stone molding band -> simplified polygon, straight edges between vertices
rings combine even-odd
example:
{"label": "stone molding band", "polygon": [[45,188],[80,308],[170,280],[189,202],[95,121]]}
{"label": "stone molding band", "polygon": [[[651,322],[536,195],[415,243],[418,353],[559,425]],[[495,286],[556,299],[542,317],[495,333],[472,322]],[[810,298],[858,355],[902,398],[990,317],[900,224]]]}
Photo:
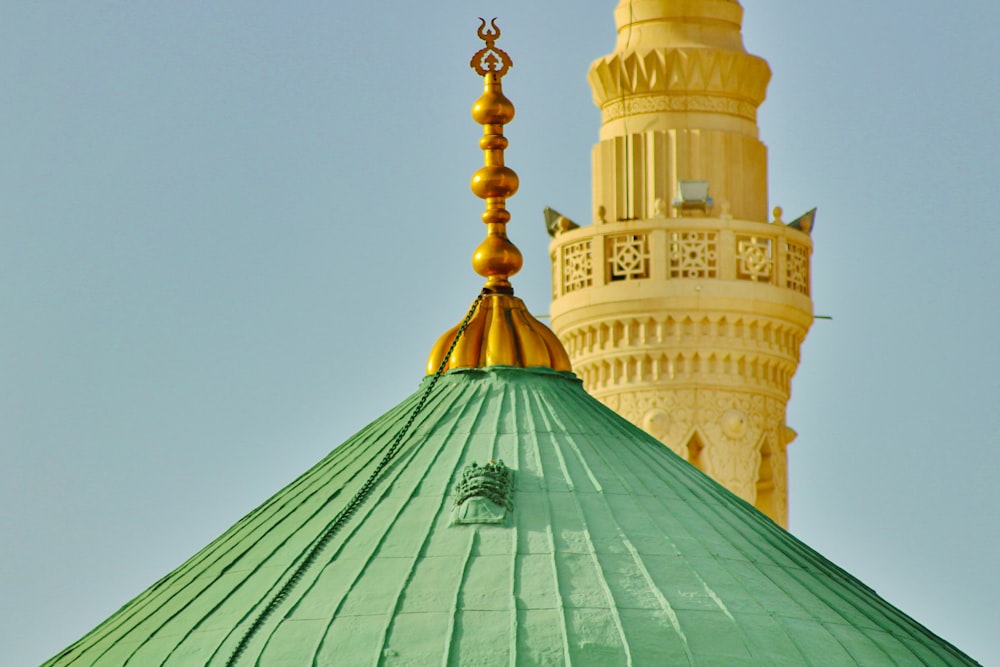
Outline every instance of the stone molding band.
{"label": "stone molding band", "polygon": [[654,95],[634,96],[611,101],[602,107],[602,123],[608,123],[625,116],[663,112],[699,112],[727,114],[755,122],[757,118],[757,106],[744,100],[708,95],[671,94],[667,95]]}
{"label": "stone molding band", "polygon": [[673,47],[618,53],[594,62],[588,74],[596,103],[602,107],[622,98],[651,95],[685,97],[708,96],[741,100],[755,108],[764,101],[771,71],[764,60],[746,53],[716,49]]}
{"label": "stone molding band", "polygon": [[574,369],[588,390],[598,398],[610,391],[627,387],[644,386],[651,389],[666,389],[675,385],[716,386],[727,379],[735,386],[749,387],[767,392],[775,398],[787,401],[790,396],[791,382],[796,366],[791,363],[763,355],[748,355],[736,353],[710,354],[702,355],[685,352],[668,355],[640,354],[626,354],[590,361],[573,361]]}

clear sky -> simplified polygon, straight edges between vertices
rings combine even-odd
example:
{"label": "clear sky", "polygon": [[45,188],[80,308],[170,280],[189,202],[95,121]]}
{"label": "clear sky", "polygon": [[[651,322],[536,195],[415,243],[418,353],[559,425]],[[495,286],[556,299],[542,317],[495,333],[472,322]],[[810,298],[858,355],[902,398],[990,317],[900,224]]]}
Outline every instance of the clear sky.
{"label": "clear sky", "polygon": [[[0,665],[35,665],[71,643],[367,423],[415,390],[433,340],[461,317],[481,285],[468,260],[484,231],[467,181],[482,159],[469,109],[482,85],[467,63],[478,46],[476,16],[500,15],[501,45],[515,60],[504,89],[517,106],[507,159],[522,179],[509,232],[526,256],[514,286],[535,313],[548,309],[549,267],[541,210],[546,204],[581,222],[590,219],[589,153],[600,124],[585,79],[586,67],[615,43],[611,0],[265,3],[254,0],[73,2],[9,0],[0,4],[0,439]],[[791,531],[934,631],[986,664],[1000,664],[1000,489],[999,225],[994,219],[1000,170],[999,4],[995,0],[925,1],[745,0],[745,41],[775,72],[759,121],[770,155],[770,200],[791,218],[817,205],[813,284],[817,321],[805,344],[788,417],[800,436],[790,447]]]}

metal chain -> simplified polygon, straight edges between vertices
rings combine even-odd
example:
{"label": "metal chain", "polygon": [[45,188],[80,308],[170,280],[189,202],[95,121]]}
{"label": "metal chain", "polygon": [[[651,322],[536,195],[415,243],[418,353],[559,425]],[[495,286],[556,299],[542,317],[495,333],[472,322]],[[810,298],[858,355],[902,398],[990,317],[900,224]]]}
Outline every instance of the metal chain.
{"label": "metal chain", "polygon": [[406,434],[423,408],[438,380],[443,374],[450,358],[479,305],[488,292],[485,287],[473,302],[458,329],[454,339],[406,422],[393,439],[387,451],[366,481],[349,502],[334,518],[317,539],[289,578],[267,603],[244,634],[226,662],[226,667],[234,667],[252,639],[271,615],[280,607],[335,534],[364,502],[382,473],[399,449]]}

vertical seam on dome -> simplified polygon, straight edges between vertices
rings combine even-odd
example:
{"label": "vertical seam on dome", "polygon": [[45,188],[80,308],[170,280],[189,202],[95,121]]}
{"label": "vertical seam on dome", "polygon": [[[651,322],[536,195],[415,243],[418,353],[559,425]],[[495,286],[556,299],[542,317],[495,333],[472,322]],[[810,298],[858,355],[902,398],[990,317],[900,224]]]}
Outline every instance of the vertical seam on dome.
{"label": "vertical seam on dome", "polygon": [[[511,544],[510,573],[510,584],[509,595],[511,618],[511,631],[508,635],[509,641],[509,663],[511,667],[517,667],[517,643],[519,627],[516,593],[518,582],[517,572],[518,558],[518,527],[515,519],[510,530]],[[518,459],[514,459],[516,465]]]}
{"label": "vertical seam on dome", "polygon": [[531,438],[543,485],[540,495],[544,498],[544,504],[546,512],[545,521],[545,532],[548,543],[553,587],[558,604],[557,610],[559,614],[563,648],[563,659],[565,665],[572,665],[570,652],[565,601],[562,594],[558,565],[556,559],[556,550],[554,537],[552,529],[552,516],[551,497],[548,486],[544,481],[545,474],[540,442],[540,433],[535,420],[534,409],[539,408],[536,395],[526,414],[530,431],[535,437]]}
{"label": "vertical seam on dome", "polygon": [[[356,521],[347,535],[330,556],[328,560],[317,569],[311,580],[305,581],[298,594],[294,599],[289,598],[287,615],[297,609],[302,600],[312,591],[330,564],[338,559],[343,548],[365,523],[365,519],[380,505],[401,475],[406,471],[408,463],[414,459],[421,447],[415,446],[406,450],[402,458],[397,458],[392,462],[398,465],[388,466],[387,470],[394,469],[395,474],[391,477],[384,477],[379,481],[384,485],[381,493],[373,502],[368,503],[367,512]],[[363,576],[374,555],[385,540],[388,530],[386,530],[376,542],[366,561],[357,574],[348,593],[359,578]],[[283,622],[284,618],[275,623],[265,638],[261,650],[258,654],[258,660],[264,653],[271,639]],[[314,650],[314,661],[324,643],[326,633],[324,633]],[[275,584],[282,580],[296,562],[287,567]],[[337,605],[338,612],[348,596],[346,592]],[[398,509],[396,515],[389,524],[391,528],[402,511]],[[322,531],[307,548],[311,548],[317,538],[322,537]],[[336,615],[336,611],[327,626],[327,631]],[[401,448],[397,454],[405,451]],[[267,592],[272,592],[274,587]]]}
{"label": "vertical seam on dome", "polygon": [[[694,657],[692,653],[686,636],[680,624],[680,619],[670,602],[652,579],[652,575],[646,567],[639,552],[627,537],[610,501],[606,505],[609,517],[614,524],[619,537],[625,545],[633,561],[645,580],[652,593],[659,603],[661,608],[668,617],[682,645],[689,664],[694,664]],[[609,466],[605,451],[611,452],[623,466],[628,467],[615,448],[603,441],[597,442],[591,442],[592,433],[588,435],[587,441],[594,455],[602,461],[607,469],[617,476],[625,489],[630,491],[629,486],[615,471],[615,466]],[[663,535],[664,542],[671,547],[678,556],[687,562],[672,543],[667,535]],[[645,488],[641,478],[633,474],[634,479]],[[648,519],[653,519],[646,510],[642,510]],[[582,453],[577,446],[578,455],[582,457]],[[652,492],[651,496],[656,497]]]}
{"label": "vertical seam on dome", "polygon": [[[851,658],[856,661],[856,657],[825,627],[825,623],[815,618],[814,614],[794,595],[784,586],[773,578],[761,564],[748,556],[747,552],[721,531],[715,528],[721,537],[747,562],[752,565],[791,601],[797,604],[802,611],[809,617],[814,619],[818,625],[822,626],[829,636],[840,645]],[[729,522],[724,514],[718,511],[719,503],[715,498],[708,498],[702,497],[697,499],[704,502],[693,503],[685,501],[692,511],[704,519],[706,524],[713,527],[723,524],[736,531],[741,541],[746,539],[738,527]],[[775,622],[790,641],[797,651],[809,662],[803,650],[795,640],[794,636],[788,632],[782,624],[776,620]],[[635,448],[641,453],[642,457],[658,467],[664,469],[662,465],[643,448]],[[788,576],[793,578],[788,568],[775,564],[775,566]],[[707,488],[708,478],[692,480]],[[849,623],[843,614],[834,609],[832,610],[844,619],[844,621]],[[713,554],[711,556],[717,560],[724,560]],[[734,581],[740,582],[737,577],[730,575]],[[704,490],[696,495],[704,496]],[[881,652],[886,653],[881,647],[878,647]],[[712,518],[722,520],[718,523]],[[689,487],[693,492],[696,487]],[[712,491],[716,491],[716,496],[719,493],[712,487]],[[783,556],[788,556],[783,551]],[[796,578],[796,583],[801,584]],[[733,505],[734,511],[737,506]],[[887,655],[891,661],[893,659]],[[687,532],[691,534],[689,529]]]}
{"label": "vertical seam on dome", "polygon": [[[571,477],[564,457],[561,451],[558,447],[554,447],[552,450],[557,460],[562,477],[567,489],[570,493],[575,491],[575,486]],[[539,413],[544,421],[544,415],[539,404]],[[549,435],[551,441],[551,432],[547,430],[546,435]],[[539,445],[539,456],[541,456],[540,451]],[[545,428],[549,428],[547,424]],[[536,404],[539,402],[536,399]],[[541,462],[541,458],[538,460]]]}
{"label": "vertical seam on dome", "polygon": [[[709,589],[706,582],[702,578],[690,561],[676,545],[669,534],[661,528],[657,517],[644,509],[643,512],[652,525],[656,526],[661,532],[661,536],[666,544],[673,550],[675,556],[682,561],[687,569],[696,580],[712,594],[710,596],[732,623],[735,629],[741,636],[748,651],[750,644],[742,628],[714,592]],[[633,475],[635,479],[663,509],[664,516],[668,516],[671,514],[670,509],[663,501],[661,496],[647,487],[643,479],[637,475]],[[602,448],[595,445],[594,449],[598,456],[604,459],[604,451],[608,451],[612,452],[622,466],[631,470],[631,466],[621,455],[622,449],[611,447]],[[671,605],[663,593],[651,578],[651,573],[645,570],[644,565],[640,564],[638,565],[643,568],[644,573],[650,577],[648,581],[651,586],[656,592],[663,596],[663,600],[667,605]],[[611,427],[612,431],[618,431],[624,435],[628,435],[625,431],[625,425],[615,420],[609,418],[607,421]],[[681,633],[681,637],[685,642],[685,650],[687,653],[689,661],[693,663],[694,659],[688,648],[685,637]],[[626,545],[631,551],[635,547],[626,539]],[[637,451],[641,448],[638,446],[627,448],[631,451]],[[614,511],[609,502],[609,510],[614,516]],[[653,446],[666,446],[656,442]],[[730,575],[727,571],[727,575],[734,579],[736,578]],[[690,536],[690,531],[684,529]],[[679,525],[684,523],[678,520]],[[799,651],[797,645],[795,650]],[[804,654],[801,658],[805,659]]]}
{"label": "vertical seam on dome", "polygon": [[[296,510],[302,506],[303,502],[296,499],[300,496],[295,495],[283,504],[272,513],[261,518],[260,523],[255,527],[251,528],[246,532],[251,533],[258,528],[265,528],[256,539],[249,540],[245,537],[236,538],[235,533],[232,539],[228,539],[213,550],[221,549],[224,544],[247,540],[249,544],[236,559],[232,560],[222,569],[222,573],[226,572],[237,563],[264,538],[294,514]],[[252,578],[261,567],[257,567],[251,570],[243,580],[234,583],[233,587],[220,593],[223,597],[219,598],[209,611],[201,615],[197,621],[193,622],[188,630],[170,651],[164,660],[164,664],[190,635],[194,633],[202,624],[208,618],[238,590]],[[171,616],[169,620],[177,617],[189,607],[195,598],[205,595],[219,579],[213,577],[198,593],[179,607]],[[207,568],[195,573],[191,580],[158,606],[157,610],[162,609],[165,604],[177,597],[189,586],[197,582]],[[308,499],[326,488],[320,480],[312,491],[308,490],[308,485],[306,485],[307,490],[304,494]],[[307,517],[306,522],[319,514],[337,494],[333,495],[319,506],[312,514]],[[143,642],[136,647],[126,661],[126,665],[135,655],[156,633],[154,632]],[[215,658],[225,641],[233,632],[229,632],[213,650],[211,658]],[[193,563],[189,568],[186,563],[181,565],[179,569],[185,574],[195,567]],[[272,521],[277,514],[287,506],[291,506],[290,510],[282,516]],[[272,556],[287,542],[286,538],[268,556]],[[114,647],[114,643],[100,653],[97,659],[104,655]],[[140,623],[144,622],[153,616],[149,613]],[[307,476],[302,476],[292,484],[303,480]],[[204,558],[196,562],[200,563],[209,557],[207,553]],[[370,464],[375,457],[373,455],[365,465]],[[315,474],[309,477],[323,477],[319,473]],[[351,475],[351,480],[357,475]],[[229,553],[223,550],[221,554]],[[219,561],[218,557],[213,563]],[[411,409],[408,404],[406,409]],[[236,524],[240,526],[241,521]]]}
{"label": "vertical seam on dome", "polygon": [[[519,584],[518,572],[519,546],[519,533],[517,517],[511,512],[511,526],[510,531],[511,543],[510,582],[509,597],[511,608],[511,631],[509,635],[509,667],[516,667],[518,662],[517,657],[518,636],[520,629],[518,618],[517,592]],[[516,495],[521,471],[520,443],[522,439],[522,433],[520,426],[520,411],[514,411],[514,444],[512,448],[512,470],[516,471],[513,482],[512,494]],[[519,404],[526,404],[526,392],[518,385],[510,389],[511,394],[517,397]],[[528,438],[533,437],[534,433],[524,432],[523,437]]]}
{"label": "vertical seam on dome", "polygon": [[450,611],[444,652],[441,663],[442,667],[447,667],[451,661],[451,656],[455,647],[455,628],[459,611],[459,603],[467,576],[473,550],[478,537],[478,530],[474,529],[470,531],[468,544],[465,553],[461,570],[461,575],[458,580]]}
{"label": "vertical seam on dome", "polygon": [[[358,515],[360,518],[352,524],[348,532],[339,545],[335,548],[328,561],[318,570],[313,578],[307,582],[302,591],[290,604],[289,611],[294,611],[298,606],[302,599],[311,592],[313,588],[331,562],[338,559],[344,547],[356,533],[364,524],[365,520],[379,503],[379,502],[384,495],[384,490],[383,495],[378,498],[374,504],[369,504],[365,509],[365,515]],[[386,469],[395,470],[395,476],[387,480],[388,487],[389,489],[406,467],[405,463],[412,459],[419,448],[415,447],[404,449],[401,447],[399,452],[405,452],[402,466],[390,466]],[[351,480],[354,480],[370,466],[372,462],[378,460],[381,455],[386,449],[382,448],[368,458],[369,459],[352,474]],[[287,573],[292,565],[284,569],[282,573],[274,583],[268,590],[269,593],[274,591],[276,586]],[[346,594],[339,600],[331,619],[336,615],[346,599]],[[448,391],[436,392],[435,401],[442,401]],[[386,428],[373,442],[377,443],[378,439],[386,437],[392,430]],[[318,654],[325,642],[325,634],[320,639],[315,650]],[[318,511],[309,517],[310,520],[315,517],[321,511],[327,507],[325,503]],[[225,641],[225,639],[214,652],[212,658],[220,652]],[[355,583],[364,571],[364,565],[355,577]],[[237,628],[234,628],[231,632],[227,634],[226,640],[235,633]],[[412,404],[408,404],[407,409],[402,411],[404,415],[409,412]],[[312,543],[313,545],[322,533],[318,533],[313,539]],[[422,426],[424,422],[415,423],[417,430]],[[280,626],[280,620],[275,626],[271,634]],[[265,648],[271,635],[269,633],[268,638],[264,643]],[[420,394],[414,394],[414,399]],[[387,481],[384,477],[382,481]],[[255,568],[255,572],[260,568]],[[245,616],[242,620],[246,620]],[[395,461],[398,463],[399,459]],[[327,630],[329,630],[329,624]]]}
{"label": "vertical seam on dome", "polygon": [[[679,479],[676,474],[670,474],[672,472],[663,466],[643,448],[634,446],[631,450],[637,452],[637,458],[641,458],[647,461],[646,465],[655,465],[669,474],[673,480],[680,484],[685,482]],[[789,643],[799,655],[805,664],[809,663],[808,657],[792,636],[782,624],[775,620],[774,625],[787,639]],[[664,535],[673,548],[679,558],[684,560],[688,568],[699,580],[701,579],[691,562],[673,542],[669,536]],[[757,601],[740,579],[727,569],[725,574],[750,597]],[[695,538],[687,523],[678,517],[677,524],[689,537]],[[671,508],[664,503],[661,497],[649,490],[666,513],[670,513]],[[625,424],[613,424],[615,428],[625,434]],[[758,603],[762,612],[773,618],[769,610]],[[661,443],[650,443],[651,446],[667,447]],[[785,590],[772,581],[777,589],[787,594]],[[648,515],[654,523],[658,523],[656,517]],[[746,643],[746,637],[741,628],[737,626],[737,630],[743,634]],[[680,499],[679,501],[691,506],[687,501]],[[706,548],[706,552],[710,557],[717,558],[710,554]],[[697,473],[702,475],[705,473]]]}
{"label": "vertical seam on dome", "polygon": [[[616,602],[607,581],[601,562],[590,536],[590,530],[586,516],[576,491],[572,489],[568,494],[572,500],[583,528],[583,534],[589,548],[589,554],[602,591],[608,603],[608,611],[613,618],[626,659],[626,664],[632,665],[631,648],[624,630]],[[546,428],[547,440],[559,457],[565,468],[565,464],[558,438],[549,419],[558,420],[551,410],[547,411],[543,409],[539,412]],[[579,450],[576,451],[579,463],[587,470],[586,464],[582,460]],[[600,490],[600,485],[595,485],[596,490]],[[567,432],[564,427],[561,432]],[[540,401],[536,396],[536,403]],[[570,439],[569,444],[573,446]]]}
{"label": "vertical seam on dome", "polygon": [[[854,625],[837,607],[832,605],[798,576],[798,572],[808,572],[811,567],[820,572],[823,576],[810,578],[831,596],[847,604],[886,634],[893,637],[918,660],[922,660],[900,637],[889,631],[874,617],[873,613],[892,624],[901,626],[893,617],[897,612],[893,609],[888,610],[878,608],[869,600],[859,595],[849,586],[831,585],[846,573],[797,540],[790,543],[794,548],[790,550],[785,548],[786,541],[773,539],[767,534],[766,539],[769,546],[778,551],[792,563],[792,568],[775,562],[775,566],[841,618],[846,626]],[[711,506],[710,510],[721,522],[726,524],[748,544],[754,545],[752,539],[743,535],[749,523],[732,521],[737,512],[720,512],[718,503],[706,503],[701,506]],[[851,651],[827,626],[827,622],[816,619],[853,660],[858,659]],[[763,573],[780,589],[787,593],[790,599],[795,600],[806,613],[815,618],[813,614],[763,569]],[[899,664],[884,647],[866,634],[867,640],[895,664]],[[734,548],[751,563],[757,562],[747,557],[746,551],[733,544]],[[744,514],[755,519],[750,510],[736,504],[733,509],[742,508]],[[771,527],[761,523],[765,530]],[[775,525],[774,530],[784,531]],[[862,605],[867,605],[869,609],[863,609]],[[830,564],[836,569],[831,571]]]}
{"label": "vertical seam on dome", "polygon": [[271,594],[265,606],[254,614],[252,623],[244,630],[226,662],[226,667],[234,667],[256,634],[292,593],[301,579],[315,564],[319,557],[339,530],[350,522],[356,511],[364,507],[371,494],[382,480],[385,472],[390,468],[396,456],[407,442],[406,436],[433,392],[435,386],[447,367],[447,361],[486,293],[484,288],[473,302],[459,327],[456,336],[431,379],[419,393],[419,399],[406,421],[389,443],[385,453],[373,471],[351,499],[324,528],[296,563],[291,574],[278,589]]}
{"label": "vertical seam on dome", "polygon": [[643,561],[641,556],[630,541],[623,536],[623,542],[631,557],[633,562],[639,570],[652,593],[659,603],[661,608],[667,615],[676,633],[680,639],[689,664],[694,664],[694,657],[691,652],[687,638],[680,625],[680,619],[669,601],[653,580],[651,574]]}
{"label": "vertical seam on dome", "polygon": [[[179,596],[189,587],[197,583],[206,570],[210,569],[230,552],[222,548],[229,544],[242,542],[247,538],[241,533],[252,533],[259,528],[264,527],[262,535],[252,540],[247,540],[249,545],[234,559],[221,568],[223,573],[227,571],[250,551],[262,537],[267,535],[279,524],[293,514],[296,509],[301,506],[301,502],[292,503],[286,502],[270,514],[258,520],[257,509],[253,511],[235,524],[232,529],[222,536],[226,540],[218,539],[208,545],[164,578],[176,575],[175,581],[179,583],[188,573],[193,573],[189,581],[182,584],[164,600],[158,602],[157,590],[152,592],[142,600],[136,599],[132,601],[136,605],[112,627],[108,628],[88,645],[87,649],[93,649],[107,640],[111,643],[92,659],[97,660],[113,649],[117,642],[109,638],[122,627],[138,616],[142,615],[149,606],[156,603],[156,608],[141,619],[132,624],[132,628],[146,622],[165,605]],[[196,622],[168,654],[166,660],[203,621],[208,613]],[[235,584],[212,609],[209,614],[217,608],[237,589],[244,584],[245,580]],[[204,595],[219,579],[211,578],[191,599]],[[271,519],[289,504],[293,505],[291,511],[274,521]],[[190,600],[174,613],[171,618],[175,617],[190,605]],[[67,663],[68,667],[83,656],[82,652]],[[147,642],[143,642],[134,649],[129,659]],[[211,563],[199,569],[195,567],[211,559]],[[307,495],[312,495],[324,487],[317,485],[317,489]],[[305,475],[299,478],[293,484],[304,479]],[[249,519],[257,519],[256,525]],[[212,656],[219,650],[217,646]],[[263,504],[269,504],[270,499]]]}
{"label": "vertical seam on dome", "polygon": [[[412,582],[414,573],[418,564],[425,554],[426,548],[435,527],[439,522],[442,513],[446,506],[455,470],[467,451],[470,438],[466,437],[465,442],[459,452],[449,477],[443,489],[438,507],[431,518],[428,526],[423,532],[424,536],[411,563],[410,567],[397,593],[393,608],[382,632],[382,641],[375,662],[382,665],[385,650],[389,648],[386,644],[391,635],[404,593]],[[439,459],[442,452],[446,451],[446,445],[454,436],[463,416],[467,414],[476,403],[475,401],[466,401],[462,406],[462,411],[454,420],[448,432],[440,437],[440,444],[420,476],[420,481],[415,485],[414,490],[401,506],[399,516],[408,507],[416,492],[426,478],[428,472]],[[385,535],[389,532],[392,526],[385,528]]]}
{"label": "vertical seam on dome", "polygon": [[[309,595],[327,567],[340,558],[341,553],[355,535],[364,525],[371,514],[399,478],[408,467],[409,462],[413,460],[421,449],[420,447],[413,447],[406,451],[404,459],[397,459],[390,468],[395,470],[395,476],[388,480],[380,496],[368,508],[366,513],[358,519],[327,561],[290,607],[290,611],[294,611],[305,597]],[[365,561],[355,574],[350,586],[345,587],[343,595],[338,601],[329,617],[329,622],[315,650],[315,656],[319,655],[327,641],[330,629],[339,614],[349,595],[359,580],[363,577],[375,554],[385,538],[388,531],[387,528],[366,556]],[[448,391],[437,392],[436,398],[440,403],[449,399],[450,395]],[[425,423],[415,424],[415,433]]]}

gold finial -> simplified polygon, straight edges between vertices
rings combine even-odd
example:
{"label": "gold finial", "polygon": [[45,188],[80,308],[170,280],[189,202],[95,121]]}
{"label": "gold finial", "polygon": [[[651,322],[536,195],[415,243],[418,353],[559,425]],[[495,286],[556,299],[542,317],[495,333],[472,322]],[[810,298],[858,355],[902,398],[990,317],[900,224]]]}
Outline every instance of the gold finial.
{"label": "gold finial", "polygon": [[498,79],[503,77],[513,64],[508,54],[494,44],[501,34],[496,22],[496,18],[491,19],[490,28],[486,28],[486,20],[480,17],[481,25],[477,32],[478,36],[486,43],[485,47],[477,52],[472,58],[470,65],[479,75],[484,76],[490,73],[494,73]]}
{"label": "gold finial", "polygon": [[486,208],[481,217],[487,228],[487,236],[474,253],[472,263],[475,271],[487,279],[483,292],[465,326],[458,325],[441,336],[432,350],[427,363],[428,374],[435,373],[444,361],[446,370],[494,366],[547,367],[559,371],[570,371],[569,358],[560,341],[550,329],[532,316],[520,299],[514,296],[509,280],[522,266],[522,254],[506,237],[506,225],[511,215],[505,208],[506,198],[512,196],[518,189],[518,176],[504,164],[503,153],[509,142],[503,135],[503,125],[514,118],[514,106],[501,92],[501,79],[512,66],[511,58],[494,44],[501,34],[493,18],[488,29],[485,19],[481,19],[478,36],[487,44],[473,56],[470,66],[484,78],[484,92],[472,107],[472,118],[485,128],[479,143],[484,153],[484,166],[474,173],[471,183],[472,192],[486,201]]}
{"label": "gold finial", "polygon": [[472,118],[484,128],[479,144],[484,153],[484,166],[474,173],[471,182],[472,193],[486,201],[486,208],[481,217],[487,228],[487,237],[475,250],[472,261],[475,271],[487,279],[485,287],[490,292],[513,294],[508,278],[520,270],[522,263],[521,252],[506,237],[506,224],[511,218],[505,207],[506,199],[516,193],[519,183],[516,173],[504,165],[504,152],[509,142],[503,135],[503,125],[514,119],[514,105],[503,95],[501,79],[512,66],[510,56],[494,44],[501,34],[494,17],[487,29],[485,19],[480,18],[481,24],[477,34],[486,44],[472,58],[470,66],[484,78],[484,92],[472,107]]}

